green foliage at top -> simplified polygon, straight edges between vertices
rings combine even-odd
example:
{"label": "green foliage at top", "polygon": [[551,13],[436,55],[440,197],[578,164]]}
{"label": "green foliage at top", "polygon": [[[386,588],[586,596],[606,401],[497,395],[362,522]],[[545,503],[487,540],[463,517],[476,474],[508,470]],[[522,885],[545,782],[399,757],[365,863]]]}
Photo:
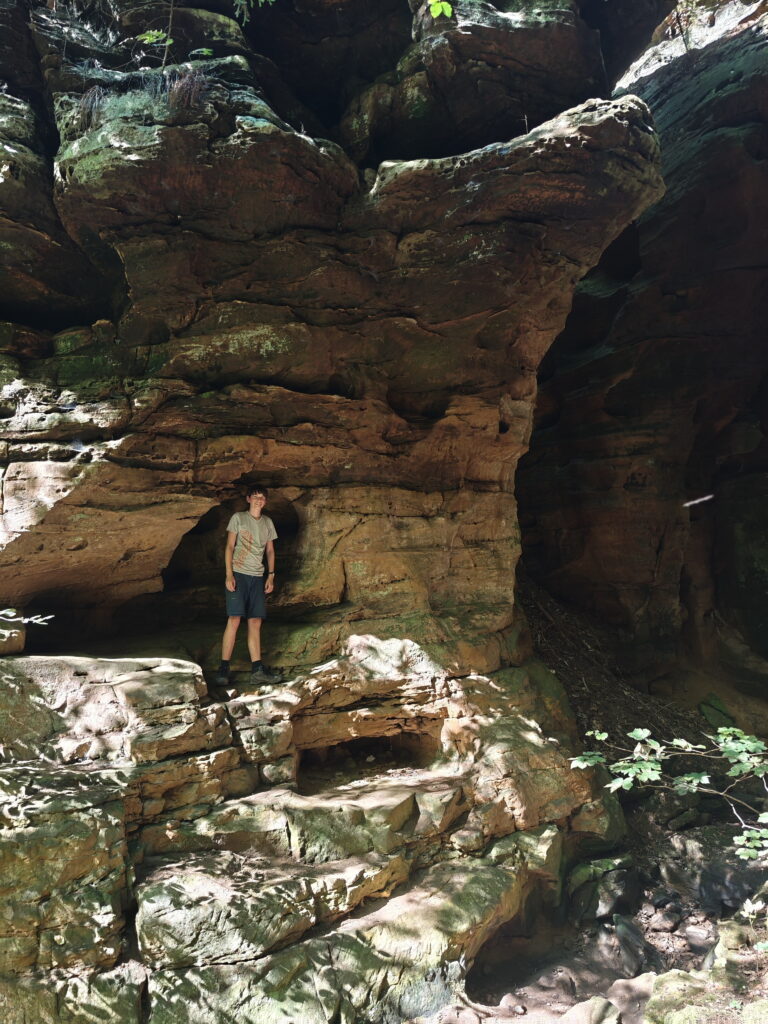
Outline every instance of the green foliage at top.
{"label": "green foliage at top", "polygon": [[432,0],[429,5],[430,13],[435,20],[442,15],[449,18],[453,15],[453,9],[450,3],[446,2],[446,0]]}
{"label": "green foliage at top", "polygon": [[[233,0],[235,12],[237,19],[244,25],[248,22],[255,3],[261,6],[274,3],[276,0]],[[453,16],[453,6],[446,0],[429,0],[429,10],[434,20],[442,16],[449,18]]]}
{"label": "green foliage at top", "polygon": [[[171,0],[169,5],[167,30],[149,28],[135,37],[137,41],[151,47],[163,48],[162,67],[165,68],[168,58],[170,48],[174,42],[172,35],[176,0]],[[273,4],[277,0],[233,0],[235,15],[239,22],[244,25],[248,22],[255,5],[260,7]],[[428,0],[429,11],[434,20],[440,17],[452,18],[453,14],[452,4],[446,0]],[[213,56],[213,50],[206,46],[190,52],[189,57],[208,57]]]}
{"label": "green foliage at top", "polygon": [[233,0],[235,12],[237,18],[244,26],[248,21],[255,2],[261,7],[267,4],[271,5],[276,0]]}
{"label": "green foliage at top", "polygon": [[[631,748],[608,742],[606,747],[622,756],[611,761],[606,751],[586,751],[570,760],[572,767],[580,770],[604,765],[613,777],[606,787],[612,792],[619,790],[628,791],[637,786],[667,790],[681,796],[697,793],[719,796],[727,803],[742,826],[742,833],[734,839],[737,855],[744,860],[754,860],[768,851],[768,813],[762,812],[743,796],[744,783],[759,781],[768,795],[768,749],[763,741],[731,726],[718,728],[714,735],[706,735],[713,745],[695,744],[683,738],[661,741],[654,738],[647,728],[637,728],[626,734],[636,744]],[[676,775],[669,770],[669,764],[679,757],[702,759],[702,771],[687,771]],[[600,743],[608,741],[608,733],[592,730],[586,734]],[[713,773],[734,781],[721,784],[712,783]]]}
{"label": "green foliage at top", "polygon": [[164,30],[152,29],[144,32],[136,36],[137,40],[148,45],[159,46],[172,45],[173,41]]}

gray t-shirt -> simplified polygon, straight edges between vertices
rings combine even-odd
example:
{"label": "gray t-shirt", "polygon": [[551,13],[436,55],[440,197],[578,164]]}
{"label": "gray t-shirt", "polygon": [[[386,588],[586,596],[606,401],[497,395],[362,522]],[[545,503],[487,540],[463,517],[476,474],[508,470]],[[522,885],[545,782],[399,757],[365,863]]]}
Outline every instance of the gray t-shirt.
{"label": "gray t-shirt", "polygon": [[272,519],[265,515],[255,518],[247,511],[234,513],[229,522],[227,530],[238,534],[233,555],[233,571],[252,576],[262,576],[264,572],[264,550],[267,542],[278,538]]}

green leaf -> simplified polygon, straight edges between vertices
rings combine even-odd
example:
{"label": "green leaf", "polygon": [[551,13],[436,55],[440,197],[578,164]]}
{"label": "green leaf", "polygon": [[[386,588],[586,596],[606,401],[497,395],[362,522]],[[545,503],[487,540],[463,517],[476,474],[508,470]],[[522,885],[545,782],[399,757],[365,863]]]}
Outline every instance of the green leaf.
{"label": "green leaf", "polygon": [[[632,780],[618,778],[613,780],[604,787],[611,792],[615,792],[621,788],[627,789],[631,788]],[[626,786],[627,781],[630,785]]]}
{"label": "green leaf", "polygon": [[605,763],[605,756],[597,752],[590,752],[588,751],[576,757],[571,758],[571,767],[575,769],[585,769],[596,765]]}
{"label": "green leaf", "polygon": [[762,812],[758,817],[757,821],[760,823],[768,823],[768,812]]}
{"label": "green leaf", "polygon": [[756,943],[755,943],[753,947],[756,951],[761,952],[768,952],[768,941],[761,941]]}
{"label": "green leaf", "polygon": [[438,18],[442,12],[442,5],[440,0],[436,0],[436,2],[430,3],[430,13],[434,19]]}
{"label": "green leaf", "polygon": [[452,17],[453,11],[452,5],[444,0],[440,4],[441,9],[443,14],[448,18]]}
{"label": "green leaf", "polygon": [[758,850],[752,849],[743,848],[736,850],[737,856],[744,860],[754,860],[758,858],[759,854]]}
{"label": "green leaf", "polygon": [[627,734],[629,738],[642,742],[650,737],[651,733],[648,729],[637,728]]}
{"label": "green leaf", "polygon": [[608,733],[600,731],[590,730],[585,735],[594,737],[597,741],[605,741],[608,737]]}
{"label": "green leaf", "polygon": [[157,29],[152,29],[140,34],[136,36],[137,40],[148,45],[169,45],[174,41],[167,36],[165,31]]}

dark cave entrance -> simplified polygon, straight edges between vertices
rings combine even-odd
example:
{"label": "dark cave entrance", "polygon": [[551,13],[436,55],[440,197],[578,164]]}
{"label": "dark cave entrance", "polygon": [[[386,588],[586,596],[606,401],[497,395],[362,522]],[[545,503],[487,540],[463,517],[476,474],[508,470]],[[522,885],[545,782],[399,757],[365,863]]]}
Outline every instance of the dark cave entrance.
{"label": "dark cave entrance", "polygon": [[[180,591],[187,592],[201,589],[214,590],[223,588],[224,570],[224,550],[227,526],[232,515],[243,510],[243,501],[237,498],[225,501],[209,510],[182,538],[162,574],[164,594],[170,597]],[[274,521],[278,536],[277,546],[279,553],[281,579],[290,575],[295,560],[293,555],[299,531],[299,521],[295,510],[289,502],[271,498],[265,513]]]}
{"label": "dark cave entrance", "polygon": [[[147,654],[157,638],[163,652],[176,650],[175,657],[186,657],[206,665],[220,656],[218,650],[225,621],[224,560],[227,526],[233,513],[245,510],[245,501],[238,495],[210,508],[182,537],[161,574],[163,587],[161,591],[136,597],[119,609],[121,636],[150,638]],[[269,609],[269,619],[278,621],[290,617],[290,610],[280,605],[280,590],[295,578],[298,570],[296,551],[300,531],[298,514],[290,501],[271,493],[265,512],[274,522],[279,537],[276,542],[278,585]],[[236,649],[242,655],[245,649],[245,631],[243,627]]]}
{"label": "dark cave entrance", "polygon": [[439,752],[439,744],[436,736],[428,732],[422,733],[400,731],[386,736],[351,738],[328,747],[317,747],[300,751],[298,774],[298,788],[301,795],[314,795],[330,788],[385,775],[407,777],[410,773],[423,769],[434,761]]}
{"label": "dark cave entrance", "polygon": [[[27,630],[25,648],[27,654],[51,653],[103,656],[177,657],[208,664],[217,654],[225,619],[224,576],[224,551],[227,525],[233,513],[245,509],[245,500],[238,495],[209,508],[180,539],[163,569],[157,563],[169,549],[160,544],[138,553],[145,556],[138,568],[148,592],[113,602],[106,598],[96,602],[82,583],[39,592],[24,610],[24,615],[54,615],[46,627],[31,625]],[[269,618],[278,621],[295,617],[295,609],[288,603],[281,604],[281,592],[298,579],[300,566],[297,550],[300,534],[299,515],[292,502],[273,491],[266,510],[279,532],[276,544],[279,577],[276,592],[270,606]],[[126,540],[126,551],[121,561],[127,560],[134,553]],[[168,531],[178,531],[178,519],[168,522]],[[163,589],[152,590],[159,574]],[[109,579],[96,581],[102,589]],[[117,593],[123,580],[116,579]]]}

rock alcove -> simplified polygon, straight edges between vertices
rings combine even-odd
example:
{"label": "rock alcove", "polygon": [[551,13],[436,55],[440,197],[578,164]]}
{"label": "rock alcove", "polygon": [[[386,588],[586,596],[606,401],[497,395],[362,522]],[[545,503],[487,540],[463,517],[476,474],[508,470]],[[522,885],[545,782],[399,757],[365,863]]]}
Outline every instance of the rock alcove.
{"label": "rock alcove", "polygon": [[[716,688],[737,721],[764,723],[763,559],[765,454],[765,18],[759,5],[730,0],[692,18],[682,37],[666,3],[461,2],[438,19],[422,4],[275,0],[241,24],[223,1],[201,7],[0,0],[0,605],[57,617],[0,666],[1,1009],[8,1024],[290,1024],[393,1024],[460,1017],[469,971],[499,937],[543,936],[534,911],[560,921],[574,902],[566,880],[586,865],[594,885],[625,829],[619,805],[595,776],[569,768],[581,740],[561,683],[536,657],[513,591],[522,548],[535,581],[614,631],[622,672],[690,703]],[[265,641],[286,682],[268,690],[208,688],[221,627],[221,546],[239,482],[264,482],[279,531],[280,586]],[[137,34],[165,29],[175,19],[165,63]],[[712,488],[717,515],[684,504]],[[499,1019],[502,1007],[474,1006],[476,1018]]]}

